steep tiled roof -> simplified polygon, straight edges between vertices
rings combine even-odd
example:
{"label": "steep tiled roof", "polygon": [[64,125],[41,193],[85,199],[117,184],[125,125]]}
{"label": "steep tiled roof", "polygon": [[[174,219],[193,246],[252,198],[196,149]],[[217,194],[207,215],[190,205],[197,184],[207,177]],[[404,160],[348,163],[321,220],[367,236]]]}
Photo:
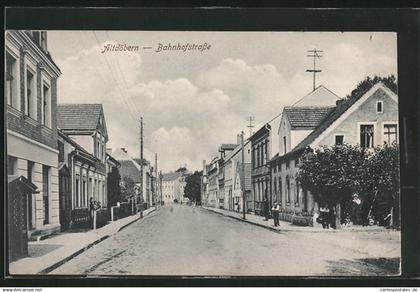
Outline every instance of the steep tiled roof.
{"label": "steep tiled roof", "polygon": [[[304,149],[308,146],[321,134],[334,122],[342,115],[359,100],[359,99],[367,94],[369,90],[367,90],[364,94],[360,94],[352,97],[340,103],[331,111],[325,117],[313,131],[292,150],[293,152]],[[386,88],[386,86],[381,83],[379,83],[371,88],[373,91],[375,86],[376,86],[377,90]]]}
{"label": "steep tiled roof", "polygon": [[119,160],[120,165],[119,171],[121,178],[126,177],[130,177],[136,183],[140,183],[140,172],[135,165],[132,160]]}
{"label": "steep tiled roof", "polygon": [[175,180],[181,176],[182,176],[182,173],[176,172],[171,172],[169,173],[163,174],[163,176],[162,180],[165,181],[171,181]]}
{"label": "steep tiled roof", "polygon": [[287,117],[291,125],[292,129],[299,128],[315,128],[331,111],[335,107],[323,107],[313,106],[297,107],[293,106],[284,108],[284,113]]}
{"label": "steep tiled roof", "polygon": [[60,129],[64,130],[95,130],[97,127],[99,118],[101,114],[102,108],[102,104],[58,104],[57,109],[57,124]]}

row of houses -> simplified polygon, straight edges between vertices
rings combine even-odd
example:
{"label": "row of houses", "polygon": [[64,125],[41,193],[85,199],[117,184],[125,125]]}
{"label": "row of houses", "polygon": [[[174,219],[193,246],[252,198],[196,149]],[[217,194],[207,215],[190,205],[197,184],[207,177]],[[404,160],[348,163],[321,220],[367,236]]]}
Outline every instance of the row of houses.
{"label": "row of houses", "polygon": [[[239,142],[233,145],[223,144],[219,147],[220,155],[207,164],[204,160],[201,195],[204,206],[241,211],[243,197],[245,197],[246,212],[262,214],[264,201],[268,199],[270,207],[277,201],[281,207],[280,217],[284,220],[298,220],[311,225],[313,215],[319,213],[319,206],[310,191],[302,189],[297,178],[302,155],[306,150],[315,149],[325,146],[348,144],[359,145],[363,148],[371,148],[398,141],[398,96],[382,83],[377,83],[366,92],[346,99],[341,98],[325,87],[320,86],[291,106],[284,107],[281,113],[256,131],[244,143],[243,150]],[[241,179],[240,165],[244,163],[244,178]],[[241,181],[244,181],[245,196],[242,195]],[[244,152],[244,159],[239,155]]]}
{"label": "row of houses", "polygon": [[6,75],[7,131],[7,167],[8,181],[23,180],[32,186],[19,205],[10,206],[13,222],[20,222],[20,226],[14,226],[12,233],[18,230],[24,230],[27,238],[34,238],[67,229],[83,221],[89,220],[89,205],[92,197],[99,209],[108,209],[108,184],[118,184],[118,176],[109,176],[120,167],[120,163],[105,151],[109,139],[105,119],[104,111],[101,104],[57,104],[57,80],[62,73],[51,57],[47,45],[47,31],[8,31],[6,35]]}
{"label": "row of houses", "polygon": [[[7,31],[5,45],[6,76],[5,91],[7,142],[7,193],[9,262],[27,255],[27,241],[74,227],[92,227],[92,206],[105,225],[110,217],[110,208],[118,203],[120,181],[126,174],[127,157],[116,159],[107,145],[109,139],[104,110],[102,104],[57,104],[57,81],[61,73],[48,50],[47,41],[47,31]],[[143,201],[147,207],[156,204],[156,174],[150,164],[145,160],[144,165]],[[139,169],[140,160],[131,160],[135,168]],[[140,175],[136,174],[134,179],[139,183]]]}

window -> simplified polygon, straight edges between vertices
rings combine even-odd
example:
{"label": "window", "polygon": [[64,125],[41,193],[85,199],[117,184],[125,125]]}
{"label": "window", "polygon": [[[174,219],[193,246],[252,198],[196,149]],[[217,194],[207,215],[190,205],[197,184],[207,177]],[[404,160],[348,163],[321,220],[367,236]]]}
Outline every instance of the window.
{"label": "window", "polygon": [[101,150],[100,145],[100,141],[98,141],[97,144],[97,156],[98,158],[101,157],[101,153],[100,148]]}
{"label": "window", "polygon": [[17,61],[11,54],[7,53],[6,54],[6,92],[7,104],[15,108],[19,109],[20,107],[19,102],[18,85],[18,66]]}
{"label": "window", "polygon": [[75,207],[79,207],[80,206],[79,193],[80,195],[79,189],[80,191],[80,179],[78,175],[76,175],[75,186]]}
{"label": "window", "polygon": [[45,126],[51,127],[51,99],[50,88],[47,83],[43,83],[42,98],[43,99],[42,106],[42,124],[47,125]]}
{"label": "window", "polygon": [[296,192],[295,205],[299,205],[300,200],[300,196],[299,181],[296,180]]}
{"label": "window", "polygon": [[281,205],[282,205],[282,179],[280,176],[278,182],[279,199],[278,203]]}
{"label": "window", "polygon": [[376,109],[377,113],[383,113],[383,101],[377,101],[376,105]]}
{"label": "window", "polygon": [[277,179],[275,176],[273,179],[273,188],[275,199],[275,201],[278,201],[277,185]]}
{"label": "window", "polygon": [[384,143],[389,145],[393,143],[394,142],[398,141],[397,138],[397,125],[395,124],[385,124],[384,127]]}
{"label": "window", "polygon": [[286,169],[289,168],[290,164],[289,163],[289,159],[286,159]]}
{"label": "window", "polygon": [[87,191],[87,187],[85,178],[83,178],[82,187],[82,204],[83,206],[87,206],[87,197],[86,195]]}
{"label": "window", "polygon": [[25,95],[26,93],[25,104],[25,114],[30,117],[34,119],[36,119],[37,109],[36,110],[37,104],[36,79],[35,72],[36,71],[33,71],[27,67],[26,74],[26,80],[25,84],[26,88]]}
{"label": "window", "polygon": [[335,138],[335,145],[343,145],[344,141],[344,135],[336,135]]}
{"label": "window", "polygon": [[8,156],[7,159],[7,173],[8,175],[12,175],[16,174],[17,162],[17,158],[12,156]]}
{"label": "window", "polygon": [[49,167],[44,165],[43,168],[42,172],[43,182],[42,192],[43,194],[43,211],[44,219],[43,223],[44,225],[49,224]]}
{"label": "window", "polygon": [[360,146],[363,148],[372,148],[374,143],[374,126],[372,125],[360,125]]}
{"label": "window", "polygon": [[264,157],[263,164],[265,165],[267,163],[268,159],[268,145],[267,141],[263,144],[264,146]]}
{"label": "window", "polygon": [[286,136],[283,136],[283,152],[285,155],[287,151],[286,146]]}

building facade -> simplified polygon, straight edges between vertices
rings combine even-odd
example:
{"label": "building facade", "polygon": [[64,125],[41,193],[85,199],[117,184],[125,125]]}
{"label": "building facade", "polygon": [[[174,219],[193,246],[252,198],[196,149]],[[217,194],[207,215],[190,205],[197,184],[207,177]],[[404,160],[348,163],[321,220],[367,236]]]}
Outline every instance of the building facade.
{"label": "building facade", "polygon": [[180,180],[182,176],[182,173],[178,172],[171,172],[169,173],[163,174],[162,181],[162,199],[165,205],[166,204],[170,204],[176,202],[180,202],[181,196],[180,189]]}
{"label": "building facade", "polygon": [[107,167],[106,144],[108,141],[108,137],[103,108],[101,104],[59,104],[57,108],[57,118],[58,128],[78,146],[74,149],[71,149],[71,156],[76,155],[83,156],[83,159],[74,159],[72,156],[68,162],[71,170],[71,201],[72,219],[74,223],[78,220],[85,221],[87,211],[88,212],[90,197],[101,206],[101,209],[107,209]]}
{"label": "building facade", "polygon": [[249,138],[251,145],[251,168],[252,200],[252,205],[247,207],[252,210],[257,214],[262,214],[264,201],[266,198],[270,204],[270,209],[273,202],[272,200],[271,183],[271,176],[269,166],[269,162],[273,156],[274,149],[277,149],[277,140],[275,132],[272,129],[272,125],[276,123],[279,118],[278,116],[270,122],[266,124],[262,127]]}
{"label": "building facade", "polygon": [[37,187],[38,194],[32,194],[28,196],[27,220],[28,232],[28,237],[35,237],[44,234],[49,234],[60,229],[59,216],[58,171],[57,126],[56,108],[57,104],[57,80],[61,74],[60,70],[52,59],[47,46],[47,31],[7,31],[5,35],[5,59],[6,75],[5,89],[7,132],[7,167],[8,175],[14,175],[23,176]]}
{"label": "building facade", "polygon": [[[242,147],[240,142],[240,138],[238,135],[238,145],[224,157],[223,163],[224,175],[224,208],[230,210],[242,210],[242,200],[241,179],[242,153]],[[249,166],[251,161],[251,144],[249,140],[246,140],[243,147],[244,161],[243,161],[246,166],[244,170],[245,177],[250,177],[250,170]],[[245,190],[247,195],[250,196],[250,188]]]}
{"label": "building facade", "polygon": [[[286,149],[286,154],[280,147],[278,156],[274,157],[270,163],[271,168],[273,197],[274,195],[282,207],[281,215],[284,220],[292,220],[292,217],[296,217],[304,223],[310,223],[313,215],[319,212],[319,207],[310,192],[301,188],[297,179],[299,169],[300,157],[306,149],[316,149],[322,146],[342,145],[343,143],[360,146],[364,148],[372,148],[376,146],[381,146],[385,143],[391,143],[398,140],[398,97],[382,83],[378,83],[363,95],[338,102],[337,106],[328,111],[323,118],[319,119],[318,125],[314,127],[306,137],[299,142]],[[280,133],[286,129],[279,129]],[[281,123],[279,127],[285,127]]]}

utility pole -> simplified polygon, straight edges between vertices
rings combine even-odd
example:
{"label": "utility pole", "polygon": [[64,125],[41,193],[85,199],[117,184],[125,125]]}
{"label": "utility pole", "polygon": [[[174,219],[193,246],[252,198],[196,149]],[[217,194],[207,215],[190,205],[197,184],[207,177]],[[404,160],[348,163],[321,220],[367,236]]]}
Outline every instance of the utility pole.
{"label": "utility pole", "polygon": [[162,207],[163,200],[162,185],[162,177],[163,179],[162,171],[160,171],[159,180],[160,178],[160,204]]}
{"label": "utility pole", "polygon": [[[141,115],[140,120],[140,198],[143,198],[143,141],[143,118]],[[141,211],[143,207],[144,206],[141,206]],[[141,199],[139,199],[139,202],[141,202]]]}
{"label": "utility pole", "polygon": [[158,194],[157,196],[158,188],[158,171],[157,167],[158,163],[157,157],[157,153],[155,153],[155,173],[156,177],[155,182],[155,209],[157,209],[158,199]]}
{"label": "utility pole", "polygon": [[322,57],[322,55],[318,54],[324,52],[321,50],[317,50],[315,47],[313,50],[309,50],[306,52],[311,53],[311,55],[307,55],[307,57],[312,57],[313,59],[313,69],[307,69],[306,72],[310,72],[313,73],[313,90],[315,90],[316,86],[316,73],[319,73],[323,71],[321,70],[316,70],[316,59]]}
{"label": "utility pole", "polygon": [[243,204],[243,219],[246,219],[246,203],[245,184],[245,174],[244,155],[244,133],[245,132],[241,131],[241,185]]}
{"label": "utility pole", "polygon": [[250,123],[246,126],[249,128],[249,135],[252,136],[252,128],[254,128],[254,125],[252,124],[255,119],[253,116],[248,116],[250,117],[246,120]]}

